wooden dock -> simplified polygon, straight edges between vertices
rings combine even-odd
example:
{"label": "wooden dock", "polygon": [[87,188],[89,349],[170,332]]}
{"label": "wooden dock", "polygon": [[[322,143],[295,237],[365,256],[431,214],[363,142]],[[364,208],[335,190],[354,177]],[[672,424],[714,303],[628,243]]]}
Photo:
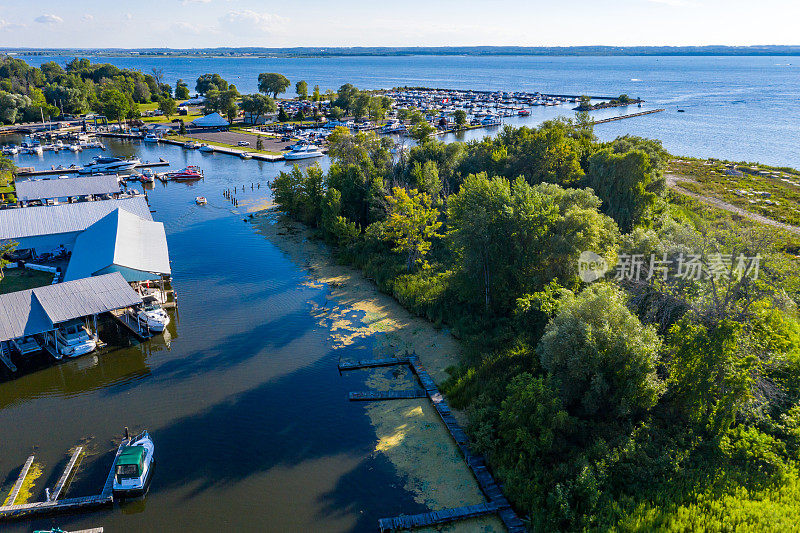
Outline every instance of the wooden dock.
{"label": "wooden dock", "polygon": [[[67,486],[83,451],[82,447],[77,447],[56,485],[49,501],[45,501],[14,505],[12,499],[8,505],[0,507],[0,520],[11,520],[30,516],[69,512],[80,512],[103,506],[113,504],[113,495],[114,465],[123,448],[130,441],[123,439],[117,451],[104,486],[99,494],[92,496],[60,499],[62,494]],[[21,473],[19,478],[12,489],[11,494],[15,500],[25,477]],[[33,462],[33,458],[31,455],[23,468],[25,475]]]}
{"label": "wooden dock", "polygon": [[394,399],[429,398],[463,456],[487,501],[481,504],[393,518],[379,519],[380,532],[431,526],[496,513],[510,533],[525,533],[525,526],[503,494],[487,467],[483,457],[472,453],[469,446],[469,438],[458,423],[444,397],[415,353],[401,358],[387,358],[339,363],[339,370],[350,370],[360,368],[369,368],[408,363],[424,389],[413,391],[385,391],[351,392],[348,398],[352,401],[385,400]]}
{"label": "wooden dock", "polygon": [[[20,170],[16,173],[19,176],[33,177],[51,175],[61,175],[79,173],[84,167],[74,167],[72,168],[49,169],[41,170]],[[169,161],[162,160],[155,162],[138,163],[134,168],[138,169],[143,168],[149,168],[169,166],[170,165]]]}
{"label": "wooden dock", "polygon": [[414,399],[427,397],[427,393],[422,390],[400,390],[396,391],[371,391],[349,392],[349,401],[377,401],[403,399]]}
{"label": "wooden dock", "polygon": [[125,309],[120,310],[113,310],[108,312],[135,337],[141,341],[147,340],[155,335],[145,326],[142,326],[140,322],[129,314]]}
{"label": "wooden dock", "polygon": [[497,513],[499,509],[497,505],[493,503],[484,503],[474,505],[429,512],[420,514],[379,519],[379,529],[381,533],[384,533],[397,530],[402,530],[439,525],[459,520],[463,520]]}
{"label": "wooden dock", "polygon": [[27,459],[21,470],[19,475],[11,490],[7,499],[7,505],[13,505],[15,501],[18,496],[22,486],[33,463],[35,457],[32,455],[27,458]]}
{"label": "wooden dock", "polygon": [[77,465],[78,461],[82,454],[83,449],[80,445],[75,450],[62,475],[59,479],[50,495],[50,500],[54,501],[58,500],[65,487],[71,478]]}
{"label": "wooden dock", "polygon": [[400,357],[396,358],[392,357],[393,358],[384,358],[368,360],[348,361],[339,361],[338,366],[339,370],[343,371],[370,368],[407,364],[410,362],[408,357]]}
{"label": "wooden dock", "polygon": [[593,121],[593,125],[605,123],[631,118],[652,114],[662,112],[666,110],[662,108],[663,109],[657,109],[640,112],[603,119]]}
{"label": "wooden dock", "polygon": [[6,342],[0,342],[0,361],[12,372],[16,372],[17,368],[13,362],[10,357],[10,353],[7,346]]}

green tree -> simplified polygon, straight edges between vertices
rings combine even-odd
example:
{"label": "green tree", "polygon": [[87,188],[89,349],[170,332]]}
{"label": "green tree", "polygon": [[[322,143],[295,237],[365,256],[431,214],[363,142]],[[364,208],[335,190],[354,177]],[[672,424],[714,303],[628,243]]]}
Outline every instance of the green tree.
{"label": "green tree", "polygon": [[313,90],[312,99],[313,102],[319,102],[321,99],[321,97],[319,85],[315,85]]}
{"label": "green tree", "polygon": [[219,74],[215,73],[214,74],[208,73],[200,76],[197,80],[195,90],[201,95],[205,95],[213,89],[222,92],[228,90],[229,86],[228,82],[222,78]]}
{"label": "green tree", "polygon": [[273,98],[277,98],[278,95],[286,91],[290,84],[289,79],[278,73],[261,73],[258,77],[258,89],[260,93],[271,94]]}
{"label": "green tree", "polygon": [[394,187],[392,195],[386,196],[388,207],[387,218],[379,223],[380,234],[386,239],[394,243],[393,251],[406,255],[406,268],[409,272],[416,266],[425,264],[425,256],[431,248],[431,240],[441,237],[437,232],[441,225],[439,219],[439,211],[431,205],[431,197],[427,194],[413,189],[409,191],[399,187]]}
{"label": "green tree", "polygon": [[256,144],[256,149],[260,151],[263,150],[263,136],[259,134],[257,137]]}
{"label": "green tree", "polygon": [[176,83],[175,92],[175,98],[181,100],[185,100],[189,99],[190,95],[189,88],[187,84],[181,79],[178,79]]}
{"label": "green tree", "polygon": [[332,106],[338,107],[344,110],[345,114],[352,113],[356,99],[359,95],[360,91],[356,87],[348,83],[341,86],[336,93],[336,98]]}
{"label": "green tree", "polygon": [[660,393],[661,385],[655,371],[660,340],[652,326],[644,326],[627,308],[625,294],[611,285],[599,283],[588,287],[576,297],[569,297],[548,325],[536,351],[545,370],[555,378],[563,406],[574,416],[599,419],[624,418],[640,414],[655,405]]}
{"label": "green tree", "polygon": [[169,97],[163,97],[159,102],[159,108],[165,116],[170,120],[171,116],[177,113],[177,105],[175,100]]}
{"label": "green tree", "polygon": [[339,120],[344,116],[345,112],[342,108],[335,106],[334,106],[329,109],[328,114],[329,117],[335,120]]}
{"label": "green tree", "polygon": [[280,106],[278,112],[277,120],[280,122],[286,122],[290,120],[290,118],[285,109],[283,106]]}
{"label": "green tree", "polygon": [[302,100],[308,100],[308,85],[306,81],[302,80],[295,83],[295,89],[299,99]]}
{"label": "green tree", "polygon": [[250,113],[253,118],[253,124],[257,124],[260,117],[269,113],[273,113],[278,109],[274,99],[268,96],[256,93],[242,96],[240,107],[245,113]]}
{"label": "green tree", "polygon": [[467,114],[465,110],[461,109],[457,109],[454,113],[454,118],[456,127],[460,129],[465,127],[467,120]]}
{"label": "green tree", "polygon": [[427,122],[423,114],[418,110],[413,110],[409,115],[409,120],[411,125],[409,129],[409,136],[418,143],[421,144],[431,140],[431,134],[437,130]]}
{"label": "green tree", "polygon": [[436,163],[430,160],[424,163],[414,162],[410,172],[413,184],[416,189],[427,194],[435,200],[441,194],[442,186],[439,176],[439,172]]}
{"label": "green tree", "polygon": [[107,89],[102,92],[100,97],[103,114],[110,120],[116,120],[121,127],[121,120],[126,117],[131,108],[128,99],[123,93],[116,89]]}

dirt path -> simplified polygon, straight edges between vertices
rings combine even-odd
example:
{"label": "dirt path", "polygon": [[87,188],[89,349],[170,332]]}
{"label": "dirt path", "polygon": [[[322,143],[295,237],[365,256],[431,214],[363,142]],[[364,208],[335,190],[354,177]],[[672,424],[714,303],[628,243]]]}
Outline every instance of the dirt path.
{"label": "dirt path", "polygon": [[712,197],[697,194],[686,189],[680,186],[680,182],[695,182],[691,178],[677,174],[667,173],[665,175],[668,187],[679,193],[693,198],[705,204],[714,206],[742,217],[766,225],[782,229],[800,235],[800,227],[795,226],[779,222],[764,216],[743,209],[734,205]]}

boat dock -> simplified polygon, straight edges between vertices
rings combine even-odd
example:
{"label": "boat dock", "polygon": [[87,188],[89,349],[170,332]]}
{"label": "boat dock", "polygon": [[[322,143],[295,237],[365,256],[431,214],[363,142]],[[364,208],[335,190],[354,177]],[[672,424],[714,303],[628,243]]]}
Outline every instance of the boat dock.
{"label": "boat dock", "polygon": [[[84,167],[72,167],[70,168],[61,168],[45,170],[34,170],[20,169],[17,174],[19,176],[33,177],[51,175],[62,175],[75,173],[79,173]],[[149,168],[169,166],[170,162],[163,159],[157,162],[146,162],[137,164],[134,168],[138,169],[141,168]]]}
{"label": "boat dock", "polygon": [[147,340],[155,335],[146,327],[143,327],[139,321],[128,313],[126,309],[122,309],[118,310],[113,310],[109,313],[134,336],[140,341]]}
{"label": "boat dock", "polygon": [[[410,398],[425,397],[429,398],[472,472],[487,501],[482,504],[442,510],[415,515],[379,519],[379,527],[382,532],[400,529],[437,525],[496,513],[510,533],[525,533],[524,524],[513,509],[487,467],[483,457],[472,453],[469,447],[469,439],[454,417],[444,397],[415,353],[404,357],[379,359],[339,363],[339,370],[351,370],[393,365],[408,364],[424,389],[418,392],[419,396],[410,396]],[[351,392],[349,397],[350,401],[365,400],[400,399],[399,394],[417,393],[417,391],[375,391],[370,394],[365,392],[355,393]]]}
{"label": "boat dock", "polygon": [[6,342],[0,342],[0,361],[12,372],[16,372],[17,368],[11,359]]}
{"label": "boat dock", "polygon": [[48,500],[22,504],[13,504],[16,499],[33,462],[35,456],[30,456],[23,467],[9,495],[8,504],[0,507],[0,520],[12,520],[30,516],[69,512],[85,511],[94,508],[113,504],[113,493],[114,465],[124,446],[129,443],[129,439],[123,439],[118,448],[108,476],[101,492],[93,496],[60,499],[73,475],[83,451],[82,446],[77,447],[73,453]]}
{"label": "boat dock", "polygon": [[396,391],[369,391],[349,392],[349,401],[376,401],[398,399],[408,399],[425,398],[428,394],[422,390],[400,390]]}
{"label": "boat dock", "polygon": [[657,109],[640,112],[624,115],[607,118],[593,121],[594,125],[605,123],[631,118],[652,114],[662,112],[666,110],[662,108],[661,109]]}

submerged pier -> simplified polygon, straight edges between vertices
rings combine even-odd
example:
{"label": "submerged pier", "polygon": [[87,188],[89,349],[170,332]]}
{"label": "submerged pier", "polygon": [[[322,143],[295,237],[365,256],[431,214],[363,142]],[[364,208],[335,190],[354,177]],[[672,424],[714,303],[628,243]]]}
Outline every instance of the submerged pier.
{"label": "submerged pier", "polygon": [[480,504],[413,515],[379,519],[379,528],[381,532],[431,526],[493,514],[497,514],[510,533],[525,533],[525,528],[523,522],[512,508],[489,470],[483,457],[474,453],[470,450],[468,437],[456,420],[444,397],[415,353],[404,357],[367,360],[350,362],[338,362],[339,371],[408,364],[424,390],[414,391],[391,391],[351,392],[349,396],[350,401],[392,399],[429,398],[472,472],[487,502]]}

